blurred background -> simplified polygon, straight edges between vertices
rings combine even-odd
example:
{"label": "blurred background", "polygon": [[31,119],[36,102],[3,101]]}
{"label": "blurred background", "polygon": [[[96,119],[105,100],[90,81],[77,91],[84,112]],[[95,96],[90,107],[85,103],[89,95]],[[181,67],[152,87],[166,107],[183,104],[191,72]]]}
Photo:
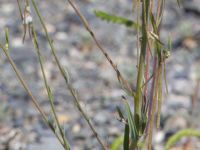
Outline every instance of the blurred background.
{"label": "blurred background", "polygon": [[[53,38],[56,46],[58,55],[61,62],[64,66],[69,68],[73,85],[78,91],[81,98],[81,103],[92,120],[99,134],[109,144],[123,133],[123,124],[117,120],[116,106],[124,107],[120,96],[126,95],[119,85],[115,73],[98,49],[69,4],[63,0],[58,0],[38,1],[39,7],[44,18],[49,32]],[[170,35],[173,41],[172,48],[171,57],[167,60],[166,65],[169,94],[164,96],[161,118],[161,126],[154,136],[153,143],[155,150],[162,150],[167,139],[172,135],[181,129],[190,128],[200,129],[200,107],[199,103],[200,97],[199,93],[200,65],[200,0],[182,0],[182,5],[180,9],[175,0],[167,0],[166,3],[162,28],[161,35],[163,41],[167,41]],[[31,100],[18,81],[11,67],[2,52],[0,50],[0,149],[19,150],[61,150],[62,148],[54,136],[44,123],[41,117],[32,104]],[[132,0],[76,0],[77,4],[90,23],[96,34],[100,42],[110,55],[123,74],[130,82],[134,87],[136,80],[136,63],[137,59],[136,46],[136,32],[132,29],[99,20],[94,14],[94,10],[103,10],[118,15],[127,17],[131,19],[135,18],[131,12]],[[39,35],[39,42],[41,50],[45,57],[45,61],[44,65],[47,76],[54,93],[56,109],[58,114],[59,121],[63,124],[66,130],[66,134],[69,140],[73,150],[100,150],[99,145],[89,129],[86,123],[74,105],[73,99],[69,93],[50,52],[49,47],[37,18],[33,12],[33,20]],[[39,98],[39,102],[46,112],[50,111],[49,103],[42,79],[42,77],[38,62],[31,39],[27,36],[23,45],[22,42],[23,32],[23,28],[16,1],[10,0],[0,0],[0,39],[1,43],[5,42],[4,29],[8,25],[10,36],[10,52],[12,57],[28,83],[35,97]],[[196,138],[183,138],[172,150],[200,150],[200,141]]]}

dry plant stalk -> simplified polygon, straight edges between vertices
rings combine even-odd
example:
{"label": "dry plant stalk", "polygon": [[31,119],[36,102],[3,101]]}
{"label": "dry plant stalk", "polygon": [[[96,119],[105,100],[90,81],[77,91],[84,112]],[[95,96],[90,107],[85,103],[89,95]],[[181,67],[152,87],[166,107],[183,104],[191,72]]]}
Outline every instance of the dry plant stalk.
{"label": "dry plant stalk", "polygon": [[[65,80],[65,82],[70,92],[74,99],[76,106],[81,114],[88,124],[93,133],[97,140],[100,144],[104,150],[108,149],[107,148],[107,146],[102,141],[95,128],[92,124],[90,119],[80,104],[79,99],[77,92],[73,87],[70,82],[69,77],[69,76],[64,69],[61,64],[57,56],[53,41],[50,37],[48,33],[47,29],[42,17],[34,0],[31,0],[35,11],[38,17],[39,17],[40,23],[41,23],[43,28],[45,32],[45,35],[47,39],[51,49],[51,51],[58,67],[62,75]],[[67,68],[66,67],[67,72],[69,72]]]}
{"label": "dry plant stalk", "polygon": [[74,3],[74,2],[71,1],[73,0],[68,0],[69,3],[75,11],[77,15],[78,15],[82,22],[86,30],[88,31],[95,42],[97,46],[103,54],[110,64],[116,73],[117,75],[118,80],[120,83],[120,84],[129,94],[134,95],[134,91],[131,88],[131,87],[127,81],[122,75],[117,67],[117,66],[113,61],[106,51],[97,39],[95,34],[94,33],[85,17],[83,16],[79,9]]}
{"label": "dry plant stalk", "polygon": [[3,51],[7,58],[13,69],[16,74],[16,75],[20,82],[23,87],[28,94],[32,101],[34,105],[38,111],[41,115],[43,119],[46,124],[52,131],[55,135],[61,144],[64,146],[64,144],[62,140],[59,135],[59,134],[56,133],[54,127],[53,129],[53,125],[49,122],[47,115],[44,112],[44,111],[40,106],[37,99],[34,97],[25,80],[24,80],[22,75],[21,74],[21,73],[15,64],[13,60],[10,56],[8,52],[9,50],[5,48],[1,43],[0,46],[0,47]]}
{"label": "dry plant stalk", "polygon": [[[163,88],[162,84],[163,74],[165,74],[165,60],[169,55],[169,51],[165,49],[164,45],[161,41],[159,36],[161,23],[162,19],[165,2],[165,0],[157,0],[157,7],[155,12],[156,16],[154,18],[154,7],[155,3],[154,0],[148,0],[134,1],[138,8],[137,10],[140,11],[139,8],[141,8],[141,31],[137,30],[137,36],[139,40],[139,35],[141,35],[140,50],[138,46],[138,71],[136,91],[132,91],[129,85],[126,81],[121,75],[121,74],[107,53],[98,41],[95,35],[84,16],[83,16],[78,7],[74,4],[73,0],[68,0],[69,3],[73,8],[76,13],[80,18],[83,24],[86,29],[90,34],[99,48],[111,65],[116,72],[120,83],[127,91],[131,90],[132,96],[134,100],[134,120],[136,124],[136,129],[135,133],[139,132],[139,136],[143,136],[144,129],[140,126],[144,123],[143,116],[148,114],[148,120],[145,129],[148,136],[148,149],[151,150],[151,145],[153,130],[154,120],[154,116],[157,112],[157,127],[159,126],[161,106],[162,102],[162,88]],[[153,73],[151,77],[149,77],[150,59],[150,53],[154,61]],[[150,97],[148,98],[148,84],[152,77],[153,79],[151,89]],[[143,107],[148,108],[148,113],[147,111],[143,112]],[[137,22],[139,25],[139,14],[138,12]],[[133,144],[134,149],[138,147]],[[152,56],[152,50],[154,51]],[[138,138],[134,139],[137,140]]]}
{"label": "dry plant stalk", "polygon": [[[88,22],[79,9],[75,4],[73,0],[68,0],[69,3],[80,18],[85,28],[90,34],[99,49],[105,57],[116,73],[119,82],[122,88],[130,95],[131,95],[134,102],[134,113],[132,113],[128,101],[123,95],[123,98],[126,110],[126,116],[122,113],[120,109],[117,110],[122,121],[125,125],[123,147],[124,145],[124,150],[136,150],[140,149],[141,141],[145,143],[145,139],[147,142],[147,149],[152,150],[152,138],[154,125],[156,119],[157,128],[159,128],[161,106],[162,102],[163,86],[163,79],[164,77],[166,82],[165,61],[169,56],[170,52],[166,49],[159,36],[165,2],[165,0],[133,0],[133,12],[137,6],[137,24],[139,25],[136,30],[137,30],[137,70],[138,68],[136,89],[134,92],[133,90],[128,82],[122,75],[117,66],[97,39]],[[24,30],[23,42],[26,35],[26,31],[28,28],[29,36],[32,38],[39,62],[45,87],[47,92],[53,118],[53,123],[48,120],[46,115],[34,97],[9,54],[8,51],[8,36],[6,33],[6,47],[0,45],[17,76],[24,88],[31,98],[34,104],[46,123],[53,132],[60,142],[65,150],[70,150],[70,145],[65,134],[64,130],[58,120],[54,104],[54,96],[48,83],[44,69],[42,55],[33,23],[31,17],[29,0],[25,0],[25,9],[22,11],[19,0],[17,0],[21,19],[22,19]],[[108,150],[108,148],[104,141],[100,137],[87,114],[80,104],[78,94],[71,84],[69,74],[68,75],[69,70],[63,67],[57,55],[54,43],[48,32],[43,18],[41,15],[35,0],[31,0],[33,8],[38,17],[44,31],[54,59],[59,70],[74,100],[76,106],[80,113],[87,123],[103,150]],[[152,73],[150,73],[151,68],[153,69]],[[156,114],[157,118],[155,119]]]}

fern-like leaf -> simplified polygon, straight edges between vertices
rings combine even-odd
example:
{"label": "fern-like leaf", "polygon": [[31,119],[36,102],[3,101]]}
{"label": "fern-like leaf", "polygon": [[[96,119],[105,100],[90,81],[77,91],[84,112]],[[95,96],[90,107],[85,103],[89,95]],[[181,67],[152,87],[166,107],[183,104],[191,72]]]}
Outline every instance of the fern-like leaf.
{"label": "fern-like leaf", "polygon": [[125,25],[126,27],[133,28],[137,29],[139,26],[138,24],[131,20],[121,16],[118,16],[107,13],[107,12],[95,10],[94,12],[96,16],[97,17],[108,22],[111,22],[117,24]]}

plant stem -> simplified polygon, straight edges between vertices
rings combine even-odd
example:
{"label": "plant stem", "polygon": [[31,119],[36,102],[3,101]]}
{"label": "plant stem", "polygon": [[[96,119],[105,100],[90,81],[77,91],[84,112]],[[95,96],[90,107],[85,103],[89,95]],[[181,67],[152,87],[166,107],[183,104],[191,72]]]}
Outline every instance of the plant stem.
{"label": "plant stem", "polygon": [[55,111],[54,102],[53,104],[54,99],[53,101],[53,96],[50,88],[47,81],[43,65],[42,58],[38,43],[37,38],[37,37],[34,27],[32,27],[33,37],[34,41],[34,45],[38,56],[40,66],[42,73],[43,78],[45,86],[48,96],[52,112],[56,122],[56,124],[58,128],[62,138],[64,142],[64,145],[66,150],[70,150],[70,147],[65,136],[65,134],[62,128],[61,127],[60,123],[59,123],[57,115]]}
{"label": "plant stem", "polygon": [[106,145],[103,143],[91,122],[89,118],[81,106],[79,102],[79,98],[78,98],[76,90],[75,90],[69,82],[69,78],[65,71],[61,65],[59,60],[56,54],[56,50],[54,46],[53,42],[50,37],[47,30],[46,26],[40,13],[34,0],[31,0],[37,15],[39,17],[40,23],[41,23],[43,28],[45,32],[45,34],[51,49],[51,51],[53,55],[57,65],[62,75],[66,82],[68,88],[70,92],[74,99],[76,105],[79,111],[84,118],[88,124],[93,133],[97,140],[100,144],[102,146],[103,150],[107,150]]}
{"label": "plant stem", "polygon": [[21,74],[21,73],[18,69],[14,62],[8,53],[8,49],[7,51],[6,48],[4,48],[0,43],[0,46],[7,58],[18,78],[23,87],[26,91],[30,97],[34,105],[38,111],[41,115],[44,121],[49,128],[50,128],[57,138],[62,145],[63,147],[64,145],[64,144],[62,140],[58,134],[57,134],[50,124],[48,120],[46,115],[42,109],[39,105],[37,100],[36,99],[33,95],[27,84],[24,80]]}
{"label": "plant stem", "polygon": [[86,19],[82,14],[78,8],[79,7],[75,6],[74,2],[71,1],[73,0],[68,0],[69,3],[75,11],[77,15],[78,15],[82,22],[86,30],[88,31],[95,42],[97,46],[103,54],[110,64],[116,73],[117,75],[118,80],[123,89],[124,89],[130,94],[131,94],[133,97],[135,93],[134,92],[131,87],[127,81],[122,75],[117,67],[117,66],[112,60],[106,51],[101,45],[97,39],[93,31],[89,25],[88,21]]}
{"label": "plant stem", "polygon": [[136,94],[134,110],[135,110],[135,114],[137,114],[140,119],[141,117],[141,111],[143,96],[142,98],[143,88],[142,86],[144,81],[143,82],[144,75],[145,63],[145,59],[148,39],[147,34],[147,29],[146,25],[147,27],[146,21],[147,23],[146,14],[146,9],[145,4],[147,3],[143,0],[142,5],[142,34],[141,51],[139,61],[138,73],[137,78],[137,85]]}

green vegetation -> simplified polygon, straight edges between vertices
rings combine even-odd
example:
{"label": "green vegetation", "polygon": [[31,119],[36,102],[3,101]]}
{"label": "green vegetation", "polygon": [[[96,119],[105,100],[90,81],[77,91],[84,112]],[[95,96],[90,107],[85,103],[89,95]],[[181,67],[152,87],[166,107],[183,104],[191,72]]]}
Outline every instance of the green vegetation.
{"label": "green vegetation", "polygon": [[[165,0],[160,0],[156,1],[152,0],[133,0],[134,11],[137,11],[137,20],[133,21],[124,17],[109,14],[109,13],[101,11],[95,11],[95,15],[101,19],[118,24],[123,25],[134,30],[136,30],[138,43],[137,49],[138,55],[138,65],[133,69],[137,69],[137,82],[135,91],[132,89],[130,85],[119,70],[116,65],[107,52],[99,42],[85,17],[82,14],[79,9],[72,0],[68,0],[69,3],[80,18],[85,28],[90,34],[92,38],[115,72],[121,86],[127,94],[131,96],[134,103],[133,113],[128,99],[124,96],[122,98],[124,102],[125,112],[124,112],[117,108],[120,120],[124,123],[124,135],[116,139],[111,146],[110,150],[116,150],[121,148],[122,146],[124,150],[135,150],[145,148],[149,150],[152,150],[152,141],[153,129],[156,121],[157,128],[159,128],[161,107],[163,94],[163,84],[166,84],[166,90],[167,92],[167,87],[165,75],[165,60],[170,56],[171,42],[170,37],[168,43],[164,44],[160,38],[161,23],[162,22]],[[69,71],[66,67],[64,68],[58,58],[52,37],[50,37],[46,27],[45,22],[35,1],[36,0],[26,0],[25,10],[22,12],[21,3],[17,0],[20,14],[24,28],[24,33],[23,42],[27,31],[32,38],[34,48],[35,48],[42,73],[44,84],[48,97],[52,114],[45,114],[43,108],[38,104],[38,100],[33,95],[26,82],[10,56],[8,51],[9,49],[9,42],[8,29],[6,29],[6,44],[0,44],[0,48],[2,49],[16,74],[20,82],[31,98],[36,108],[40,113],[46,123],[58,139],[65,150],[70,150],[70,144],[65,134],[65,132],[61,124],[59,123],[55,109],[54,102],[54,95],[48,83],[44,69],[43,62],[45,61],[41,52],[38,40],[30,10],[30,6],[31,4],[38,18],[44,32],[54,59],[61,74],[64,79],[69,91],[74,99],[75,106],[87,123],[103,150],[108,150],[108,147],[98,134],[90,119],[80,104],[78,93],[73,87],[70,80]],[[193,135],[193,131],[188,130],[177,134],[171,138],[167,144],[166,149],[167,149],[181,137],[187,135]],[[178,4],[180,5],[180,1],[178,0]],[[162,82],[164,78],[166,82]]]}
{"label": "green vegetation", "polygon": [[169,138],[165,146],[165,149],[168,150],[182,138],[185,137],[195,137],[200,138],[200,132],[199,130],[191,129],[186,129],[182,130],[178,132]]}

